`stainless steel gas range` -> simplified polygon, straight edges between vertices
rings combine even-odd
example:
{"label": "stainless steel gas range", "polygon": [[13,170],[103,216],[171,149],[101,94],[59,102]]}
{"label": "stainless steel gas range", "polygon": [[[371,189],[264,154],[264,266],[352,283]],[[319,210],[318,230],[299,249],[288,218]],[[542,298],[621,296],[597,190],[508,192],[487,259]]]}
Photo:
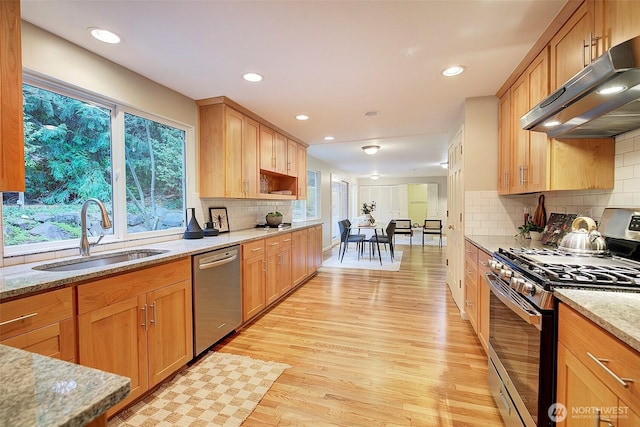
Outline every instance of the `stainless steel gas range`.
{"label": "stainless steel gas range", "polygon": [[565,288],[625,292],[640,292],[640,209],[606,208],[601,221],[600,228],[609,249],[596,255],[580,254],[554,249],[500,248],[489,263],[491,271],[485,275],[490,288],[489,385],[507,426],[555,426],[550,408],[555,401],[556,373],[557,306],[553,293],[554,289]]}

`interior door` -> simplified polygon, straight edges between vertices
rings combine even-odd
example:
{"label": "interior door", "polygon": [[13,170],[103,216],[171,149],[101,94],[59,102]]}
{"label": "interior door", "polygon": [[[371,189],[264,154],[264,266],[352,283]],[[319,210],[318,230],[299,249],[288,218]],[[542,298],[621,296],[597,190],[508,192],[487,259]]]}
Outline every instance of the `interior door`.
{"label": "interior door", "polygon": [[456,135],[449,144],[448,157],[448,175],[447,198],[448,213],[447,248],[447,266],[446,281],[451,291],[452,296],[463,317],[464,309],[463,303],[464,297],[463,285],[464,247],[463,213],[464,203],[463,158],[463,126]]}
{"label": "interior door", "polygon": [[339,244],[340,232],[338,225],[338,221],[349,218],[348,213],[348,206],[349,202],[348,191],[348,183],[336,177],[332,177],[331,208],[331,214],[332,218],[331,225],[332,244]]}

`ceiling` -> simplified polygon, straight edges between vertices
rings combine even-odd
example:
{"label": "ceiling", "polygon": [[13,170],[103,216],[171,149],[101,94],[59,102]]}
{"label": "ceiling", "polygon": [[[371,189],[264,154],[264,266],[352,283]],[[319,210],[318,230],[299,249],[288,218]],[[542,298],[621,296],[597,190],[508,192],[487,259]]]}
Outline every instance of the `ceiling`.
{"label": "ceiling", "polygon": [[[452,132],[465,98],[495,94],[564,4],[564,0],[320,1],[305,0],[291,1],[91,0],[22,0],[22,16],[25,20],[191,98],[196,99],[225,95],[309,144],[309,154],[361,179],[375,173],[385,178],[447,175],[440,163],[446,161],[448,133]],[[87,27],[105,27],[123,36],[122,44],[107,45],[90,37]],[[446,67],[460,64],[467,67],[465,74],[445,79],[440,73]],[[258,72],[266,77],[259,83],[248,83],[241,78],[245,72]],[[371,144],[382,146],[375,156],[366,156],[360,147]],[[304,122],[294,119],[298,113],[311,116]],[[364,116],[367,111],[378,111],[378,116]],[[330,135],[336,139],[330,143],[323,138]]]}

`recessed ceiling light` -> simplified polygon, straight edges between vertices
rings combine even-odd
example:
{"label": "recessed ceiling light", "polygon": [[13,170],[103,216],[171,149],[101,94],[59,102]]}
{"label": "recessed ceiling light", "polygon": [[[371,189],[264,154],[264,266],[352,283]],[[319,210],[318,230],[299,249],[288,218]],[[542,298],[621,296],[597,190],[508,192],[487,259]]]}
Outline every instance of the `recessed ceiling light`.
{"label": "recessed ceiling light", "polygon": [[304,121],[309,119],[310,117],[308,115],[300,114],[295,117],[297,120]]}
{"label": "recessed ceiling light", "polygon": [[324,139],[326,141],[333,141],[335,138],[332,136],[325,136]]}
{"label": "recessed ceiling light", "polygon": [[372,180],[376,180],[379,179],[380,176],[377,174],[371,174],[370,177]]}
{"label": "recessed ceiling light", "polygon": [[379,115],[379,112],[374,110],[370,110],[365,112],[364,115],[368,117],[373,117]]}
{"label": "recessed ceiling light", "polygon": [[260,75],[262,74],[250,72],[243,75],[243,79],[250,82],[259,82],[263,80],[264,76]]}
{"label": "recessed ceiling light", "polygon": [[559,121],[553,120],[555,121],[549,121],[544,123],[544,127],[553,127],[557,126],[561,124],[561,122]]}
{"label": "recessed ceiling light", "polygon": [[362,147],[363,151],[368,155],[373,155],[377,153],[377,152],[381,147],[377,145],[368,145]]}
{"label": "recessed ceiling light", "polygon": [[88,29],[93,37],[100,41],[111,44],[117,44],[121,42],[122,38],[114,32],[105,29],[92,27]]}
{"label": "recessed ceiling light", "polygon": [[445,69],[442,71],[442,75],[449,77],[458,75],[462,73],[466,70],[465,66],[459,65],[461,66],[455,66],[449,67]]}
{"label": "recessed ceiling light", "polygon": [[617,86],[612,86],[601,89],[596,92],[602,95],[607,95],[616,94],[621,92],[627,89],[627,87],[619,85]]}

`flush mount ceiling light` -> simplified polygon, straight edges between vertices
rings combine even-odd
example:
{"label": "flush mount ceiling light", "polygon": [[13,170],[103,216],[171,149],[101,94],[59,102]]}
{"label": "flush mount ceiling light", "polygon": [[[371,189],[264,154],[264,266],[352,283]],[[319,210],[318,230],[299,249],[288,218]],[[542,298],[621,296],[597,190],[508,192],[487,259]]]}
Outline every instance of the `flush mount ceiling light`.
{"label": "flush mount ceiling light", "polygon": [[376,180],[379,179],[380,176],[377,174],[371,174],[370,177],[372,180]]}
{"label": "flush mount ceiling light", "polygon": [[332,136],[325,136],[324,139],[326,141],[333,141],[335,138]]}
{"label": "flush mount ceiling light", "polygon": [[251,72],[243,75],[243,79],[250,82],[259,82],[263,80],[263,78],[265,77],[258,73]]}
{"label": "flush mount ceiling light", "polygon": [[295,116],[296,119],[302,121],[308,120],[310,118],[309,116],[304,114],[300,114]]}
{"label": "flush mount ceiling light", "polygon": [[364,116],[370,117],[374,117],[380,114],[379,113],[379,112],[374,110],[370,110],[370,111],[363,112]]}
{"label": "flush mount ceiling light", "polygon": [[100,41],[111,44],[117,44],[121,42],[122,38],[117,34],[109,30],[104,29],[100,28],[92,27],[87,29],[93,37]]}
{"label": "flush mount ceiling light", "polygon": [[442,73],[443,76],[450,77],[458,75],[462,73],[466,70],[466,66],[458,65],[460,66],[455,66],[449,67],[443,70]]}
{"label": "flush mount ceiling light", "polygon": [[601,89],[596,92],[599,94],[603,95],[607,95],[616,94],[624,91],[628,88],[627,87],[620,85],[616,86],[612,86]]}
{"label": "flush mount ceiling light", "polygon": [[377,153],[377,152],[381,147],[377,145],[366,145],[368,146],[363,146],[362,149],[367,155],[373,155]]}
{"label": "flush mount ceiling light", "polygon": [[441,167],[445,169],[449,168],[448,167],[448,162],[443,162],[439,164],[441,165]]}

